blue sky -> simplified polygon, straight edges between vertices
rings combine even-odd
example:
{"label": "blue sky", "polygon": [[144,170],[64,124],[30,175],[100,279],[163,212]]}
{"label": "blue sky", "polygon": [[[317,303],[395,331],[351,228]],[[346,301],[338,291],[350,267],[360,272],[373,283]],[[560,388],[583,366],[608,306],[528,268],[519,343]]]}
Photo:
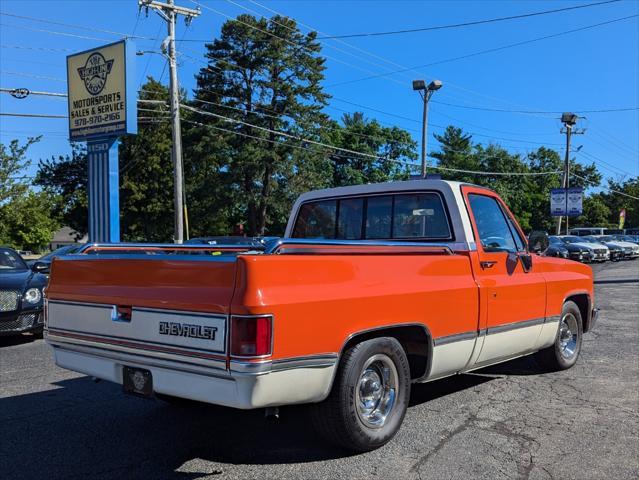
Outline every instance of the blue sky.
{"label": "blue sky", "polygon": [[[639,1],[631,0],[554,14],[462,28],[396,35],[323,41],[323,54],[328,57],[325,85],[332,97],[327,113],[338,119],[344,111],[360,110],[382,122],[409,129],[418,140],[422,105],[410,86],[412,78],[441,79],[444,85],[432,100],[452,104],[492,109],[554,112],[638,107],[639,103],[639,17],[507,49],[406,72],[350,83],[342,83],[373,75],[457,57],[484,50],[571,30],[639,13]],[[297,20],[305,31],[311,28],[329,35],[396,30],[480,20],[591,3],[587,1],[317,1],[313,0],[281,1],[257,0],[259,4],[239,0],[202,1],[202,13],[188,29],[180,21],[176,35],[183,40],[209,39],[218,35],[226,14],[232,18],[248,9],[271,16],[260,4]],[[24,87],[34,90],[65,92],[65,55],[119,39],[117,35],[1,15],[0,26],[0,86],[6,88]],[[559,114],[496,112],[432,103],[429,120],[429,151],[438,150],[432,135],[451,123],[473,133],[476,142],[501,144],[513,152],[525,153],[543,144],[563,152],[564,136],[560,134]],[[46,1],[0,0],[0,12],[68,24],[154,38],[165,37],[165,24],[153,13],[138,15],[137,0],[99,1]],[[586,134],[574,138],[574,147],[582,146],[577,160],[584,163],[595,161],[603,174],[616,180],[639,175],[639,110],[587,114],[578,126],[587,128]],[[0,137],[3,142],[41,133],[44,139],[32,148],[30,157],[34,159],[69,153],[65,120],[0,117]],[[0,112],[66,114],[65,100],[32,96],[22,101],[0,93]],[[145,73],[168,82],[168,72],[160,55],[137,57],[137,77],[140,84]],[[200,62],[184,56],[180,64],[179,74],[181,85],[191,92]],[[184,40],[178,48],[189,57],[202,58],[204,43]],[[136,40],[138,49],[157,49],[161,40]],[[180,6],[196,7],[191,0],[176,0]],[[346,102],[361,104],[371,108],[356,107]]]}

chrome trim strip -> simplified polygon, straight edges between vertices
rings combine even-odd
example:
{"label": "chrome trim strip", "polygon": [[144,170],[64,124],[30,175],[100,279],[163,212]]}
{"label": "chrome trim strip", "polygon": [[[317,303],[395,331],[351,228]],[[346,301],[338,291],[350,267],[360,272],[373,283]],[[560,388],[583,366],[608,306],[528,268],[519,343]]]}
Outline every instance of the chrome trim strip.
{"label": "chrome trim strip", "polygon": [[299,238],[287,238],[277,240],[271,244],[265,253],[270,254],[276,254],[283,246],[290,245],[327,246],[345,246],[354,247],[358,246],[365,247],[395,247],[400,246],[404,247],[425,248],[432,247],[445,249],[447,253],[452,254],[453,250],[464,251],[468,251],[468,245],[463,242],[442,242],[420,241],[364,240],[317,239]]}
{"label": "chrome trim strip", "polygon": [[457,342],[469,340],[474,340],[477,336],[477,332],[466,332],[462,333],[456,334],[440,337],[433,339],[433,344],[435,347],[452,343]]}
{"label": "chrome trim strip", "polygon": [[525,328],[545,323],[545,317],[522,321],[490,327],[486,330],[486,335],[496,334],[518,329]]}
{"label": "chrome trim strip", "polygon": [[[181,353],[166,351],[156,348],[146,348],[140,343],[125,346],[124,342],[118,343],[106,341],[102,342],[89,338],[85,335],[76,335],[72,336],[64,335],[64,331],[57,334],[49,328],[47,332],[47,340],[51,343],[53,342],[96,346],[96,348],[106,348],[107,346],[112,350],[123,351],[136,354],[139,352],[146,352],[147,356],[151,356],[161,358],[173,358],[177,357],[195,359],[210,362],[220,361],[225,362],[227,358],[223,355],[217,354],[207,354],[195,352],[185,351]],[[74,338],[76,337],[86,337],[84,338]]]}
{"label": "chrome trim strip", "polygon": [[229,361],[229,367],[232,374],[259,375],[268,373],[300,368],[321,368],[332,367],[337,363],[338,356],[335,352],[328,354],[323,354],[294,357],[284,359],[270,360],[255,362],[249,362],[233,360]]}
{"label": "chrome trim strip", "polygon": [[552,316],[546,317],[546,319],[545,323],[550,323],[559,322],[561,319],[561,315],[554,315],[556,316]]}
{"label": "chrome trim strip", "polygon": [[166,347],[185,352],[195,354],[201,352],[222,358],[226,356],[224,351],[204,349],[173,344],[133,338],[94,333],[56,327],[49,327],[49,332],[51,335],[55,335],[57,331],[61,332],[60,336],[67,338],[63,333],[70,333],[80,337],[86,337],[88,341],[92,341],[95,343],[100,343],[99,341],[89,340],[88,337],[91,337],[99,339],[104,339],[106,343],[113,344],[107,341],[110,340],[126,342],[134,344],[138,344],[142,347],[147,346],[151,348],[156,345],[162,347]]}
{"label": "chrome trim strip", "polygon": [[[68,343],[59,341],[55,339],[51,339],[47,336],[48,343],[55,349],[67,350],[91,355],[98,358],[108,358],[117,361],[121,361],[127,364],[137,364],[141,367],[148,366],[155,366],[159,368],[163,368],[182,371],[221,378],[230,379],[230,375],[226,369],[226,363],[223,361],[210,361],[206,365],[187,361],[142,354],[137,351],[133,352],[129,352],[118,349],[112,349],[81,342]],[[208,370],[215,371],[207,373]]]}
{"label": "chrome trim strip", "polygon": [[189,251],[190,250],[201,250],[205,251],[212,250],[222,250],[226,249],[239,250],[262,250],[266,247],[262,245],[222,244],[181,244],[159,243],[129,243],[124,242],[120,243],[87,243],[77,251],[81,253],[91,249],[108,248],[125,249],[129,248],[134,249],[156,248],[176,251],[181,250]]}

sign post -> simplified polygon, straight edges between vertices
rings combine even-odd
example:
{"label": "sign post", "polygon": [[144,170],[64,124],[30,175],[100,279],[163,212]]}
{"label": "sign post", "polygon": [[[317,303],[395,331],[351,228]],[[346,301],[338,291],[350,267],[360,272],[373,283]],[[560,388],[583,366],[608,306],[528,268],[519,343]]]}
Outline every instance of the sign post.
{"label": "sign post", "polygon": [[135,47],[130,41],[125,40],[68,56],[67,63],[69,126],[69,141],[87,141],[89,213],[89,242],[120,242],[119,202],[118,136],[137,133],[137,112],[133,69],[135,58]]}

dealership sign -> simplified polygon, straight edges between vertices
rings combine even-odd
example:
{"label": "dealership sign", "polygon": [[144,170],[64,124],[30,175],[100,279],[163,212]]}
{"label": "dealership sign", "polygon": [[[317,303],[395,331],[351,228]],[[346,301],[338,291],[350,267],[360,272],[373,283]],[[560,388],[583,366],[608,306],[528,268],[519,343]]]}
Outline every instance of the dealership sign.
{"label": "dealership sign", "polygon": [[80,141],[108,137],[115,137],[128,133],[137,133],[136,114],[136,94],[133,75],[134,47],[130,42],[124,40],[118,42],[68,56],[67,63],[69,130],[70,141]]}
{"label": "dealership sign", "polygon": [[553,216],[578,216],[582,214],[583,210],[583,188],[572,188],[562,189],[552,189],[550,194],[551,214]]}

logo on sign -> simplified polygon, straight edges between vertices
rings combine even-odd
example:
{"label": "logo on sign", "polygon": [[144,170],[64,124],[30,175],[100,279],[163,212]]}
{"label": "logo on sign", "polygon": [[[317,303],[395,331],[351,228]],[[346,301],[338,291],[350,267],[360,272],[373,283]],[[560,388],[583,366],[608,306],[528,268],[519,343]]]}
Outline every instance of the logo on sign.
{"label": "logo on sign", "polygon": [[93,95],[99,94],[104,88],[107,78],[113,67],[114,59],[106,60],[104,56],[100,53],[97,52],[90,55],[87,60],[84,67],[77,68],[80,77],[83,81],[88,92]]}

